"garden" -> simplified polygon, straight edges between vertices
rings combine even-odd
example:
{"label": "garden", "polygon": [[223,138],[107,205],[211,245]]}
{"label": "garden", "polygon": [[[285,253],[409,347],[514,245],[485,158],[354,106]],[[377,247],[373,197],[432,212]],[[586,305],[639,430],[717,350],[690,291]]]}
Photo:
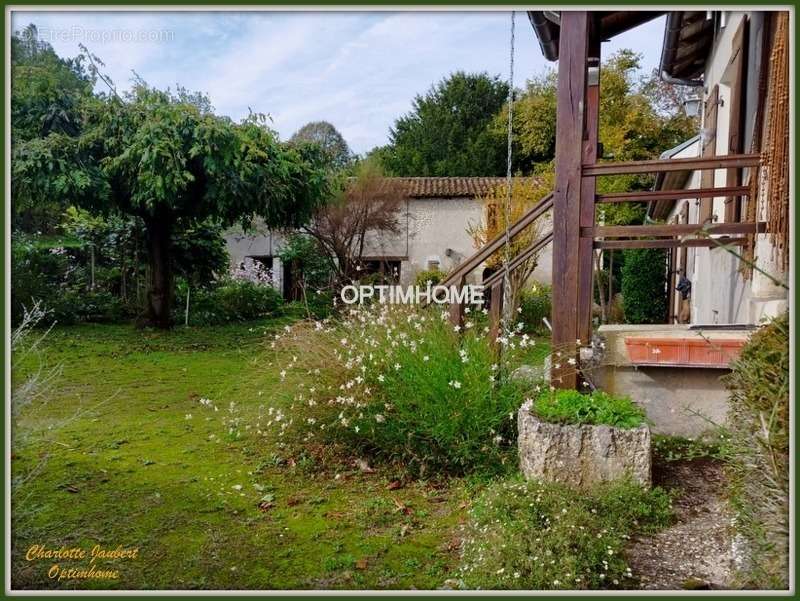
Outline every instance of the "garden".
{"label": "garden", "polygon": [[[502,82],[458,74],[416,101],[416,114],[399,119],[391,146],[355,158],[335,130],[315,122],[286,143],[255,112],[239,123],[218,115],[203,94],[155,89],[137,77],[130,91],[94,91],[104,80],[101,61],[87,50],[74,59],[62,59],[30,28],[14,35],[12,304],[11,578],[14,589],[336,589],[551,590],[777,588],[785,586],[788,536],[789,314],[766,323],[753,334],[725,381],[731,390],[731,420],[701,440],[651,434],[651,423],[638,400],[597,389],[587,378],[578,390],[553,389],[548,377],[551,367],[576,366],[575,353],[551,346],[549,319],[555,310],[547,284],[529,282],[536,256],[514,284],[502,334],[492,341],[490,306],[479,303],[464,308],[463,322],[454,325],[448,307],[339,303],[338,292],[346,283],[377,284],[386,276],[365,271],[364,244],[370,233],[396,231],[399,197],[384,176],[442,163],[421,143],[411,157],[402,136],[425,120],[430,103],[475,105],[464,89],[495,97],[496,113],[473,133],[472,156],[495,156],[498,124],[508,112]],[[655,323],[666,313],[663,251],[640,249],[607,254],[596,268],[595,322]],[[287,234],[279,259],[297,268],[292,299],[280,291],[270,265],[251,259],[232,265],[224,237],[229,228],[257,226]],[[667,132],[679,139],[694,122],[667,118],[652,109],[648,124],[626,122],[616,152],[634,158],[649,157]],[[483,201],[496,209],[507,191],[513,211],[471,231],[477,246],[496,236],[539,197],[532,189],[497,189]],[[610,60],[605,75],[633,100],[618,110],[629,118],[653,93],[632,83],[636,55],[625,50]],[[540,182],[551,183],[553,138],[520,139]],[[531,82],[519,105],[529,116],[553,109],[552,77]],[[644,207],[608,210],[608,223],[643,221]],[[447,274],[434,269],[418,272],[416,283],[442,282]],[[652,135],[629,135],[638,126]]]}

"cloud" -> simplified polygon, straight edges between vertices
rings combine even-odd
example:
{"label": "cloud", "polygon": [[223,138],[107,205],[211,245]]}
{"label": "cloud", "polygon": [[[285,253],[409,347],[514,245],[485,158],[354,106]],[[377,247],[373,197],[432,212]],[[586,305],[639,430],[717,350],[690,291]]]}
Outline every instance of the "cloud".
{"label": "cloud", "polygon": [[[411,109],[413,97],[456,70],[486,71],[492,75],[508,76],[510,14],[495,12],[280,12],[272,11],[232,12],[127,12],[13,12],[12,26],[17,30],[31,22],[51,30],[84,32],[52,41],[56,51],[65,56],[77,55],[79,37],[88,38],[93,31],[101,40],[86,44],[106,62],[107,69],[121,89],[127,87],[132,69],[157,88],[181,86],[208,93],[217,110],[238,120],[251,110],[270,114],[279,133],[286,139],[307,121],[325,119],[336,125],[357,153],[385,143],[393,121]],[[545,62],[524,13],[517,13],[516,85],[554,65]],[[648,54],[645,66],[651,69],[658,60],[663,24],[663,19],[620,36],[604,46],[604,52],[628,46]],[[103,39],[102,34],[117,31],[162,35],[158,39],[133,42],[119,38]]]}

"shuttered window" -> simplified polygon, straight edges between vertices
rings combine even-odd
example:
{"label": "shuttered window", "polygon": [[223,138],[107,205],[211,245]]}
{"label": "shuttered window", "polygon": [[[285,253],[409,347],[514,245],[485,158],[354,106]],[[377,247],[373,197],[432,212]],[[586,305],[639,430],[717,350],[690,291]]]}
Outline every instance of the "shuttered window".
{"label": "shuttered window", "polygon": [[[704,117],[702,141],[702,157],[709,157],[714,156],[716,149],[716,140],[717,120],[719,93],[719,86],[715,85],[706,99]],[[702,224],[712,220],[713,212],[713,198],[704,198],[700,200],[699,223]],[[707,188],[714,187],[714,178],[715,170],[707,170],[702,171],[701,182],[701,188]]]}

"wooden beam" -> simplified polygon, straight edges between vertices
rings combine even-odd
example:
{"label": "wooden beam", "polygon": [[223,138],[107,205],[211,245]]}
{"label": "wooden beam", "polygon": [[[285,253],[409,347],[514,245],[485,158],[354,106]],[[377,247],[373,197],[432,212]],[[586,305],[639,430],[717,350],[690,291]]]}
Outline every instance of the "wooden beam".
{"label": "wooden beam", "polygon": [[[464,311],[464,306],[460,303],[454,302],[450,304],[449,311],[449,321],[453,326],[462,327],[463,325]],[[460,290],[466,283],[466,275],[460,275],[450,286],[455,286]]]}
{"label": "wooden beam", "polygon": [[[552,286],[553,307],[552,318],[552,345],[563,353],[568,353],[570,348],[575,349],[575,341],[578,336],[577,310],[578,302],[578,266],[581,208],[582,143],[583,139],[589,29],[589,16],[587,11],[561,11],[558,72],[555,165],[555,189],[553,195],[553,253]],[[560,369],[551,369],[551,385],[561,388],[575,388],[577,383],[576,374],[564,360]]]}
{"label": "wooden beam", "polygon": [[[704,158],[712,158],[716,153],[717,124],[719,100],[719,85],[715,85],[710,91],[705,103],[705,109],[703,121],[703,134],[701,138],[701,153]],[[713,198],[702,198],[700,202],[698,223],[714,222],[713,206],[714,202]],[[701,173],[701,187],[708,188],[715,186],[716,172],[711,170],[706,170]]]}
{"label": "wooden beam", "polygon": [[727,223],[702,225],[698,224],[669,224],[647,225],[613,226],[599,226],[594,228],[594,238],[621,237],[670,236],[688,236],[699,233],[704,233],[709,235],[720,234],[748,234],[765,232],[766,222],[756,223]]}
{"label": "wooden beam", "polygon": [[758,166],[760,161],[760,154],[742,154],[740,155],[726,155],[701,158],[662,159],[612,163],[597,163],[583,166],[583,176],[597,176],[650,173],[680,171],[707,170],[714,169]]}
{"label": "wooden beam", "polygon": [[749,195],[750,191],[749,186],[729,186],[731,187],[682,189],[670,190],[643,191],[601,194],[596,195],[596,203],[644,202],[652,202],[656,201],[719,197],[732,195],[741,196]]}
{"label": "wooden beam", "polygon": [[[731,43],[731,57],[725,72],[732,73],[732,78],[729,83],[730,95],[728,145],[728,154],[741,153],[744,149],[745,115],[747,72],[747,60],[748,30],[749,18],[744,15]],[[742,195],[732,194],[725,199],[724,222],[736,222],[741,220]],[[742,169],[732,168],[726,171],[726,186],[739,186],[742,181]]]}
{"label": "wooden beam", "polygon": [[[516,255],[509,263],[509,270],[513,272],[516,269],[525,261],[542,248],[553,241],[552,231],[545,234],[540,238],[531,244],[525,249]],[[504,276],[504,268],[490,275],[483,283],[484,287],[490,287],[495,283],[502,280]]]}
{"label": "wooden beam", "polygon": [[503,281],[501,276],[499,281],[494,282],[490,288],[491,292],[489,316],[490,325],[489,336],[489,342],[492,348],[496,350],[498,347],[497,339],[500,334],[501,327],[503,300]]}
{"label": "wooden beam", "polygon": [[722,245],[737,246],[741,246],[745,244],[748,239],[741,237],[732,238],[730,237],[722,237],[718,238],[664,239],[657,239],[599,240],[594,242],[594,248],[599,249],[621,249],[644,248],[688,248],[707,247],[714,248]]}
{"label": "wooden beam", "polygon": [[[599,17],[594,13],[590,13],[587,72],[585,112],[581,163],[592,164],[598,160],[598,140],[600,89],[600,59],[601,43]],[[577,334],[576,338],[584,342],[591,340],[592,334],[592,313],[594,297],[593,292],[594,263],[593,240],[592,236],[580,236],[578,244],[578,283]],[[596,177],[583,177],[581,181],[580,206],[580,226],[592,228],[595,224],[595,215]]]}

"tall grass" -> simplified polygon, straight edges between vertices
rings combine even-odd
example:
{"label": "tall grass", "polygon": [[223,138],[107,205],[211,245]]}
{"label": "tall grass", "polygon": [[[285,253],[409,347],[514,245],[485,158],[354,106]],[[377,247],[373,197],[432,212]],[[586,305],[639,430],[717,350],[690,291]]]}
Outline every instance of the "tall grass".
{"label": "tall grass", "polygon": [[[441,311],[384,305],[355,310],[340,321],[306,322],[287,329],[274,344],[280,360],[284,360],[281,377],[295,383],[289,409],[271,408],[269,422],[285,440],[335,442],[354,453],[397,464],[416,474],[439,473],[496,472],[511,459],[516,433],[516,411],[523,402],[525,386],[510,381],[502,372],[485,332],[485,318],[479,311],[468,314],[462,331],[456,331]],[[515,349],[523,349],[534,343],[527,335],[512,334]]]}
{"label": "tall grass", "polygon": [[763,327],[751,337],[726,379],[730,392],[729,428],[730,436],[728,443],[730,495],[736,514],[737,530],[747,538],[749,548],[747,565],[740,575],[742,586],[761,588],[788,588],[789,530],[789,450],[790,434],[789,411],[789,314],[785,314]]}

